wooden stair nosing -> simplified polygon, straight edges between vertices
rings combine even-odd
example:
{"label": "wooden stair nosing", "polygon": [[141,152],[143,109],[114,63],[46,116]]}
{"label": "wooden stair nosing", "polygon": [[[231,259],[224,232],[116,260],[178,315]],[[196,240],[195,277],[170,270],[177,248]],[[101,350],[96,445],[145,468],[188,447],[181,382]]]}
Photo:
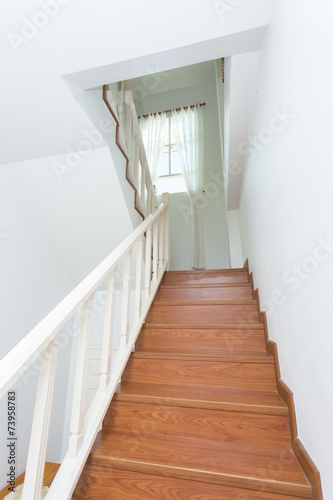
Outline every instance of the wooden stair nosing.
{"label": "wooden stair nosing", "polygon": [[[312,498],[311,487],[307,479],[292,452],[284,450],[283,459],[288,467],[283,466],[281,449],[265,448],[227,443],[218,443],[209,440],[129,432],[122,432],[103,429],[99,434],[86,463],[99,466],[111,466],[117,468],[141,472],[151,473],[218,484],[222,484],[226,486],[254,489],[264,489],[268,492],[301,496]],[[276,462],[280,463],[283,470],[274,471],[271,465]]]}
{"label": "wooden stair nosing", "polygon": [[264,330],[264,325],[261,323],[248,323],[244,322],[224,323],[160,323],[146,322],[143,324],[143,328],[152,328],[161,329],[165,328],[172,329],[217,329],[221,330],[226,329],[226,330],[237,329],[260,330]]}
{"label": "wooden stair nosing", "polygon": [[114,400],[130,402],[145,402],[152,404],[190,407],[208,409],[220,409],[226,411],[245,412],[284,416],[288,416],[288,407],[279,396],[277,392],[234,389],[230,388],[216,388],[162,385],[151,384],[129,383],[124,382],[120,383],[114,396]]}
{"label": "wooden stair nosing", "polygon": [[185,283],[181,284],[171,284],[169,285],[161,284],[159,288],[164,289],[179,289],[186,288],[184,289],[211,288],[238,288],[236,287],[245,288],[251,288],[251,283],[249,282],[231,282],[229,283],[211,283],[193,284],[189,284]]}
{"label": "wooden stair nosing", "polygon": [[307,500],[303,497],[299,497],[228,487],[219,485],[181,479],[153,474],[142,473],[119,469],[110,469],[106,467],[102,467],[86,464],[84,468],[76,489],[73,495],[73,500],[94,500],[98,498],[126,500],[163,500],[171,498],[175,500],[199,500],[219,500],[223,499],[228,500]]}
{"label": "wooden stair nosing", "polygon": [[192,352],[184,353],[179,353],[167,351],[163,352],[159,350],[150,351],[148,350],[138,350],[132,353],[131,357],[135,359],[168,359],[173,360],[196,361],[232,362],[233,363],[237,362],[244,363],[251,363],[274,364],[274,360],[270,355],[263,352],[263,356],[260,352],[256,353],[247,352],[249,353],[242,352],[234,353],[236,352],[214,353],[213,349],[211,354],[206,353],[202,354]]}
{"label": "wooden stair nosing", "polygon": [[154,299],[153,305],[158,306],[173,306],[177,307],[188,306],[198,306],[221,305],[219,306],[228,305],[257,305],[256,300],[252,299],[203,299],[199,300],[197,299],[177,300],[179,299],[171,300],[158,300]]}
{"label": "wooden stair nosing", "polygon": [[168,275],[185,274],[185,275],[190,274],[206,274],[215,273],[219,274],[238,273],[238,272],[243,273],[247,273],[247,270],[243,268],[231,268],[229,269],[199,269],[195,269],[179,271],[166,271],[167,276]]}

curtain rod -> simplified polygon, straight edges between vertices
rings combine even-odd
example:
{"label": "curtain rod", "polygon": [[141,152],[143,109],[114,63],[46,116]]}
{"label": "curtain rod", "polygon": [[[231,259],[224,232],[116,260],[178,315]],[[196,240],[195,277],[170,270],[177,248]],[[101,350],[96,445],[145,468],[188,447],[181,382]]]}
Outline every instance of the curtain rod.
{"label": "curtain rod", "polygon": [[[157,116],[155,115],[160,114],[164,113],[163,112],[167,113],[171,113],[173,111],[171,108],[170,110],[160,111],[144,115],[140,116],[138,116],[138,119],[142,118],[140,117],[147,118],[151,115]],[[179,111],[182,109],[188,109],[189,107],[192,109],[196,107],[198,105],[194,104],[196,105],[192,105],[176,108],[175,107],[175,111]],[[206,106],[206,103],[200,103],[198,104],[201,108],[202,107]]]}

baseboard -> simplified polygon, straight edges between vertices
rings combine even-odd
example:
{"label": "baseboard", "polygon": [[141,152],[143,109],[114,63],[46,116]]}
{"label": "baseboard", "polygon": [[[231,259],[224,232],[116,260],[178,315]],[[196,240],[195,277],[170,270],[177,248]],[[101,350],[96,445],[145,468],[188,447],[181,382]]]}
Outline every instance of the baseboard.
{"label": "baseboard", "polygon": [[258,307],[259,321],[264,324],[266,351],[273,357],[274,361],[277,390],[279,394],[288,407],[292,443],[292,449],[311,485],[312,489],[313,500],[323,500],[320,472],[311,458],[298,436],[298,431],[293,393],[281,378],[280,366],[279,361],[277,344],[269,339],[267,317],[266,311],[260,311],[260,303],[259,290],[254,288],[254,283],[253,272],[249,273],[249,264],[247,259],[244,265],[244,269],[247,269],[248,276],[252,287],[253,298],[257,300]]}

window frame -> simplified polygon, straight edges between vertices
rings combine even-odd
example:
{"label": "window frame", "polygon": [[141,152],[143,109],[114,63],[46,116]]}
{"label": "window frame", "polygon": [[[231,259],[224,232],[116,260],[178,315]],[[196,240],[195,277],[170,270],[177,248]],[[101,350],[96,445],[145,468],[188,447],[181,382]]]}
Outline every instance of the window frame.
{"label": "window frame", "polygon": [[174,152],[178,152],[177,144],[171,142],[171,138],[172,136],[171,132],[172,128],[172,121],[173,117],[169,116],[168,118],[167,116],[168,124],[168,131],[169,141],[168,143],[164,145],[164,149],[163,154],[168,154],[168,173],[164,175],[159,175],[158,179],[159,178],[163,179],[168,178],[172,178],[183,177],[183,173],[172,173],[172,153]]}

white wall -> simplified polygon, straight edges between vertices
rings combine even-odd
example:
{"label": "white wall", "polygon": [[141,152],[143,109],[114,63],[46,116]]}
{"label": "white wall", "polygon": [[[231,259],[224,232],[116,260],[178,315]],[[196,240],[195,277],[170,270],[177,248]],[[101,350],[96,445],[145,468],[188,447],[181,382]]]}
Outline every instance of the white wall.
{"label": "white wall", "polygon": [[[113,160],[107,147],[96,149],[88,149],[81,157],[77,152],[73,154],[80,158],[77,164],[66,155],[51,157],[4,166],[4,170],[17,191],[19,197],[23,200],[38,228],[46,240],[73,284],[77,285],[91,271],[132,231],[133,226],[116,172]],[[134,193],[131,188],[131,209],[134,213]],[[29,244],[34,245],[32,238]],[[125,179],[125,167],[123,163],[124,173]]]}
{"label": "white wall", "polygon": [[[52,249],[25,205],[15,186],[1,167],[0,172],[0,276],[0,301],[1,305],[0,322],[1,341],[0,346],[0,358],[7,354],[39,321],[46,314],[72,289],[72,283]],[[25,469],[25,462],[33,409],[33,402],[37,380],[37,372],[34,368],[15,385],[17,392],[17,419],[19,439],[18,443],[19,451],[16,471],[20,475]],[[5,440],[6,435],[4,430],[1,435],[2,452],[0,456],[0,489],[5,486],[8,469]],[[7,400],[3,397],[0,408],[2,430],[5,429],[5,419]],[[55,397],[55,406],[60,407],[62,403],[60,398]],[[63,367],[64,358],[61,353],[59,363]]]}
{"label": "white wall", "polygon": [[229,242],[230,254],[231,268],[239,268],[243,267],[244,261],[243,262],[242,247],[240,230],[239,221],[239,215],[238,210],[227,211]]}
{"label": "white wall", "polygon": [[[204,193],[202,203],[205,245],[206,267],[210,269],[228,268],[230,266],[227,222],[223,186],[219,185],[215,177],[223,179],[219,128],[219,123],[216,88],[216,83],[212,82],[204,85],[195,86],[145,97],[136,107],[139,114],[169,109],[190,104],[206,102],[207,106],[203,110],[203,129],[204,141],[203,164],[204,171],[203,186]],[[190,232],[190,203],[187,193],[170,194],[171,214],[170,224],[171,228],[171,270],[180,270],[191,269]]]}
{"label": "white wall", "polygon": [[333,7],[331,0],[323,0],[319,2],[281,0],[276,3],[271,30],[260,55],[259,79],[252,128],[249,135],[257,138],[256,147],[249,146],[246,175],[243,187],[240,210],[244,257],[249,257],[250,268],[254,271],[255,285],[259,286],[262,305],[268,312],[269,335],[278,345],[283,379],[294,393],[300,438],[321,472],[325,500],[333,498],[332,464],[333,460],[333,365],[332,361],[333,343],[332,327],[333,321],[333,248],[331,244],[333,237],[332,215],[333,211],[332,128],[333,105],[332,72],[329,56],[333,41],[332,23]]}

